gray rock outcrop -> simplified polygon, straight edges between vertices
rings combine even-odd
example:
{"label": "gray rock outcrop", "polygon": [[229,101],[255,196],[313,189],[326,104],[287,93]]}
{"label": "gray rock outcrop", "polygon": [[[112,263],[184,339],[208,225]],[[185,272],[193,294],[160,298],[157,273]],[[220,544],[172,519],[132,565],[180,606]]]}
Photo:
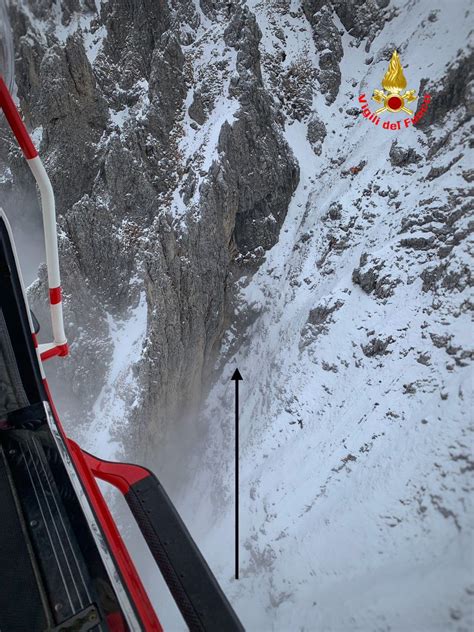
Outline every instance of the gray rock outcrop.
{"label": "gray rock outcrop", "polygon": [[[98,395],[111,360],[108,314],[121,320],[146,292],[147,316],[146,346],[135,372],[141,391],[134,415],[134,447],[147,446],[149,459],[171,425],[196,408],[207,383],[226,322],[228,304],[233,291],[232,279],[245,269],[245,257],[251,254],[252,266],[275,244],[298,180],[298,166],[282,134],[271,96],[266,92],[260,67],[260,30],[252,13],[238,4],[202,2],[202,9],[211,21],[229,20],[215,44],[236,50],[236,67],[217,66],[217,75],[230,76],[229,94],[239,104],[233,121],[223,123],[218,137],[216,158],[203,172],[189,159],[184,165],[180,149],[192,61],[180,42],[192,40],[200,21],[193,3],[141,0],[138,6],[114,0],[103,4],[98,13],[94,4],[77,1],[63,6],[59,26],[51,15],[49,3],[34,6],[35,26],[42,24],[41,34],[31,26],[28,13],[12,7],[12,20],[19,53],[17,63],[18,92],[29,126],[42,128],[41,151],[56,191],[61,235],[60,243],[66,316],[72,355],[51,378],[61,392],[74,396],[83,418]],[[197,82],[188,116],[202,126],[214,110],[212,75],[208,73],[201,88]],[[30,293],[36,311],[47,321],[43,275]],[[175,192],[192,211],[178,220],[169,209]],[[31,182],[19,158],[12,170],[14,183]],[[79,14],[87,32],[73,27]],[[237,268],[233,261],[241,256]]]}

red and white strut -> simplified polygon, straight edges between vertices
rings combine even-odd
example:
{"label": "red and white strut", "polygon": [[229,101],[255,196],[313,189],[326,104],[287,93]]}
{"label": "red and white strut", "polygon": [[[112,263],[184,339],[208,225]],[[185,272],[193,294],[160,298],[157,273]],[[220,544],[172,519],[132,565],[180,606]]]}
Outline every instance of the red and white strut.
{"label": "red and white strut", "polygon": [[45,240],[45,247],[48,278],[50,310],[54,342],[39,345],[40,356],[43,361],[55,356],[68,356],[68,347],[64,327],[57,236],[56,214],[54,193],[48,176],[36,149],[19,113],[11,95],[2,77],[0,75],[0,105],[25,157],[38,186],[40,193],[42,209]]}

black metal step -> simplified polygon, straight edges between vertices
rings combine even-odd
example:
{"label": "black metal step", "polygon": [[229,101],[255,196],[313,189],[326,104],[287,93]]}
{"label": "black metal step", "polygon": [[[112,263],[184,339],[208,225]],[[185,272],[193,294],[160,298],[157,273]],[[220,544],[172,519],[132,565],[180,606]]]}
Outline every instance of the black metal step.
{"label": "black metal step", "polygon": [[44,630],[51,626],[45,601],[45,595],[34,559],[32,547],[28,536],[23,514],[12,481],[10,469],[3,449],[0,444],[0,505],[1,509],[0,524],[0,567],[1,571],[0,608],[0,631],[5,632],[30,632],[34,630]]}

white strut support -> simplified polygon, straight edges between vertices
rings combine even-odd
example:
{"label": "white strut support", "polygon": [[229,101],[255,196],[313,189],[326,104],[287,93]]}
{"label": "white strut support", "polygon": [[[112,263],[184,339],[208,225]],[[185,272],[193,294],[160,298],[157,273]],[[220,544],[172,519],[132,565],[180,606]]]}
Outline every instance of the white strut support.
{"label": "white strut support", "polygon": [[60,282],[59,261],[57,243],[56,215],[54,194],[50,180],[39,156],[37,157],[27,160],[29,166],[38,186],[40,192],[42,208],[44,228],[46,255],[48,271],[48,283],[50,288],[60,287]]}
{"label": "white strut support", "polygon": [[61,292],[56,218],[55,201],[54,194],[50,180],[40,158],[37,156],[27,160],[29,166],[39,188],[41,199],[44,229],[46,257],[51,315],[54,345],[58,347],[67,344],[64,328]]}

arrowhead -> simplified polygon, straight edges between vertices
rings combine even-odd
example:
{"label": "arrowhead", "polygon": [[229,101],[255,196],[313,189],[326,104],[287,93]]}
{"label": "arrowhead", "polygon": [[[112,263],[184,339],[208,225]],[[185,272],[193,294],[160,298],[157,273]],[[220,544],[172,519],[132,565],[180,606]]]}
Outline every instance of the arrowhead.
{"label": "arrowhead", "polygon": [[240,381],[244,380],[243,379],[238,369],[238,367],[234,372],[231,378],[231,380]]}

